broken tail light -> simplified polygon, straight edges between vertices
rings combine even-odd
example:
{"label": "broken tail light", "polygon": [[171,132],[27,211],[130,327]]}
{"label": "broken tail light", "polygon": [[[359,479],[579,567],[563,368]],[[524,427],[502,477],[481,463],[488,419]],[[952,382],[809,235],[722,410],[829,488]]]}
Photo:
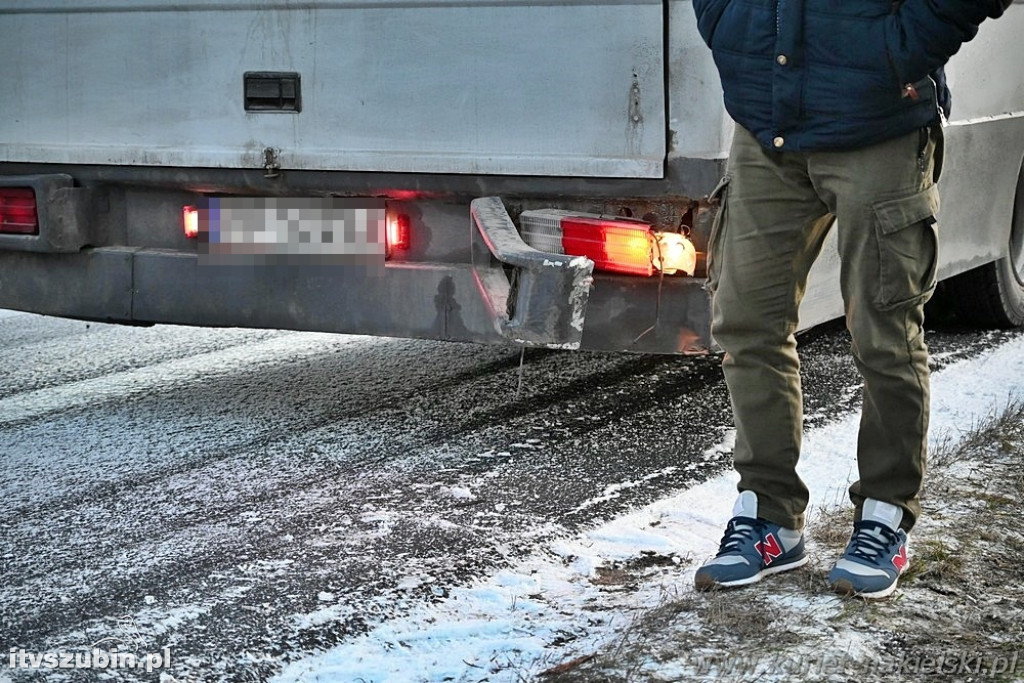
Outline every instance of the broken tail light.
{"label": "broken tail light", "polygon": [[696,268],[696,252],[692,243],[683,234],[654,231],[649,223],[628,219],[609,219],[601,216],[546,209],[525,211],[520,217],[523,238],[531,246],[541,251],[585,257],[594,261],[595,269],[626,274],[650,276],[657,272],[670,275],[679,272],[692,276]]}

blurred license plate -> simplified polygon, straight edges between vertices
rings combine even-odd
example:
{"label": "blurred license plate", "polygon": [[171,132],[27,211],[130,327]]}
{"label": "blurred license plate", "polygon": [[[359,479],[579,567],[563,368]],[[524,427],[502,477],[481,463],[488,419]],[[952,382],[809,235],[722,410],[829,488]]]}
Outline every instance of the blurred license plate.
{"label": "blurred license plate", "polygon": [[210,257],[207,261],[218,263],[291,263],[383,264],[386,250],[385,235],[386,213],[384,200],[325,198],[263,198],[211,197],[199,206],[199,228],[200,254]]}

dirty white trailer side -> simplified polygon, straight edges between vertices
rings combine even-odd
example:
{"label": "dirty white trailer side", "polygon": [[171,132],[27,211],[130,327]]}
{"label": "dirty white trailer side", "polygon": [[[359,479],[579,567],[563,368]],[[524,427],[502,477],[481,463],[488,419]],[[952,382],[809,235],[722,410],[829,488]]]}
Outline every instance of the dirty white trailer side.
{"label": "dirty white trailer side", "polygon": [[[525,209],[552,208],[642,219],[658,230],[689,233],[699,252],[705,248],[710,212],[706,197],[721,176],[731,128],[709,52],[699,39],[689,1],[516,2],[507,0],[244,1],[240,0],[7,0],[0,9],[0,80],[0,188],[32,187],[38,210],[37,234],[0,234],[0,306],[70,317],[128,322],[288,328],[482,342],[677,353],[709,348],[709,306],[699,260],[696,276],[641,277],[595,272],[590,260],[539,252],[525,245],[515,223]],[[1013,301],[1024,298],[1021,270],[1022,179],[1024,91],[1018,78],[1024,10],[1014,4],[1006,18],[988,24],[950,68],[958,117],[949,128],[942,217],[943,277],[979,268]],[[182,231],[182,209],[217,197],[377,200],[408,221],[409,247],[391,254],[381,273],[299,259],[246,266],[201,264],[202,245]],[[805,327],[842,314],[833,283],[836,260],[826,249],[802,312]]]}

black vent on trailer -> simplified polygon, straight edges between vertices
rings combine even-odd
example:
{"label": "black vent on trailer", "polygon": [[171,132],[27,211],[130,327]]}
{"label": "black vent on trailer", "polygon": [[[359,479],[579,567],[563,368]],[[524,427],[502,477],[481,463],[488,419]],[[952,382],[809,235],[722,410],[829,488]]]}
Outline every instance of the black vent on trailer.
{"label": "black vent on trailer", "polygon": [[296,113],[301,111],[301,101],[300,74],[293,72],[245,72],[244,77],[244,107],[246,111],[259,112],[292,112]]}

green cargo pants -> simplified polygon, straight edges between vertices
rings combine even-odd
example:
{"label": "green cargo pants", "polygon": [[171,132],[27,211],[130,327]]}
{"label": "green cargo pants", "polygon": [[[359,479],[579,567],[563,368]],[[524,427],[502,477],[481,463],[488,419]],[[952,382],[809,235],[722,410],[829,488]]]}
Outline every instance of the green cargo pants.
{"label": "green cargo pants", "polygon": [[733,460],[741,478],[738,489],[758,493],[760,517],[788,528],[802,528],[809,492],[795,470],[800,451],[803,420],[801,386],[795,336],[799,308],[809,271],[831,226],[836,223],[841,266],[840,282],[854,360],[864,380],[863,404],[857,448],[859,479],[849,490],[858,515],[865,497],[900,505],[905,510],[902,526],[909,531],[920,513],[918,496],[925,468],[929,411],[928,355],[923,333],[923,307],[936,284],[938,195],[934,177],[936,140],[942,131],[917,131],[865,149],[829,152],[777,152],[764,149],[751,134],[737,125],[721,196],[722,206],[709,239],[708,284],[713,294],[713,337],[725,352],[723,367],[732,402],[737,434]]}

